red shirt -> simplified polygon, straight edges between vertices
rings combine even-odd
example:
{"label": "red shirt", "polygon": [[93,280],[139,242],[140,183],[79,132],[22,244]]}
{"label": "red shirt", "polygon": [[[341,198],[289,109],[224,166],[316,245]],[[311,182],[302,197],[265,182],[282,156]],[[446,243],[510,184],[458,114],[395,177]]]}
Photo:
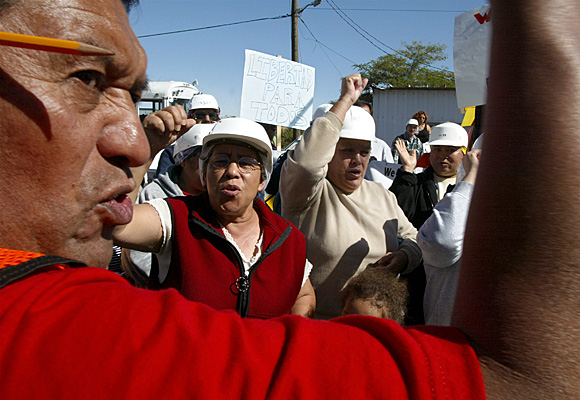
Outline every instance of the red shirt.
{"label": "red shirt", "polygon": [[307,399],[343,398],[426,399],[485,399],[484,388],[477,357],[461,332],[455,328],[431,327],[405,330],[392,321],[359,316],[342,317],[331,321],[314,321],[296,316],[286,316],[266,321],[242,319],[234,312],[218,312],[202,304],[188,301],[175,290],[151,291],[132,287],[120,277],[106,270],[88,267],[50,270],[23,279],[0,289],[0,399],[159,399],[286,398]]}

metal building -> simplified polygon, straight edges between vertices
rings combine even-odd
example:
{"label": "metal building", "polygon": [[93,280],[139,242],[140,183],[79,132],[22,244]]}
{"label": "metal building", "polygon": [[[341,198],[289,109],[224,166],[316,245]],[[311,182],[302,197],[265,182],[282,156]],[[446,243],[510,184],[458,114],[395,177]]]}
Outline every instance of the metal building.
{"label": "metal building", "polygon": [[455,122],[461,124],[463,116],[457,105],[456,92],[454,88],[389,88],[387,89],[373,89],[373,113],[376,124],[376,135],[387,142],[390,146],[395,137],[405,132],[406,123],[414,113],[420,110],[425,111],[429,117],[428,124],[432,126],[447,121]]}

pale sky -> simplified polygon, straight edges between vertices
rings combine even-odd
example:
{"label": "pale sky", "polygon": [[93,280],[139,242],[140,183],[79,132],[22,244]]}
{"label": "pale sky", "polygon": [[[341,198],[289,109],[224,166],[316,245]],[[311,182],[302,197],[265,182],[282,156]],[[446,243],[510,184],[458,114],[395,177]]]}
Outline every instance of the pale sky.
{"label": "pale sky", "polygon": [[[435,66],[453,68],[453,33],[455,16],[487,3],[477,0],[434,0],[426,1],[404,0],[324,0],[317,8],[310,6],[303,11],[299,31],[300,62],[316,68],[314,106],[336,99],[340,93],[340,78],[357,71],[352,65],[365,63],[401,48],[401,41],[446,44],[448,60]],[[239,116],[245,48],[291,59],[291,18],[280,18],[200,30],[142,38],[140,40],[148,55],[148,75],[150,80],[199,81],[197,86],[202,92],[213,94],[220,104],[223,116]],[[206,1],[188,0],[141,0],[141,5],[132,11],[129,18],[137,36],[156,34],[288,15],[291,10],[291,0],[210,0]],[[306,6],[310,1],[300,0],[300,7]],[[350,25],[354,26],[362,35],[356,32]]]}

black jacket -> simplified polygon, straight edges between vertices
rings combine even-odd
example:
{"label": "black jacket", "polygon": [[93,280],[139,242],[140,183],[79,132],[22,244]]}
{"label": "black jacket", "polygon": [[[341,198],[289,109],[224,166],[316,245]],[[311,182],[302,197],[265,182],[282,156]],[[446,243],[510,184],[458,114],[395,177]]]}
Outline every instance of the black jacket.
{"label": "black jacket", "polygon": [[[419,174],[410,173],[401,168],[397,172],[395,179],[390,189],[396,196],[399,205],[415,228],[419,229],[432,213],[434,207],[438,201],[433,168],[430,166]],[[454,189],[454,185],[449,185],[447,189],[447,193]]]}

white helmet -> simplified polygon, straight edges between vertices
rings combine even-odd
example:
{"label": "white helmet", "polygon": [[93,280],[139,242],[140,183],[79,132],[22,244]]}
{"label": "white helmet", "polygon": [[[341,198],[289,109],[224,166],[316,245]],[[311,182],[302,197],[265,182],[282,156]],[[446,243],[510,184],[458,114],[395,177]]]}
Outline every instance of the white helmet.
{"label": "white helmet", "polygon": [[316,120],[317,118],[321,117],[332,108],[332,104],[323,104],[319,106],[318,106],[313,115],[312,121]]}
{"label": "white helmet", "polygon": [[214,96],[208,94],[198,93],[193,96],[189,102],[188,106],[188,110],[205,109],[212,109],[219,110],[219,106],[217,101]]}
{"label": "white helmet", "polygon": [[462,147],[467,147],[468,139],[466,130],[456,123],[446,122],[432,128],[429,144],[431,146],[438,145],[442,145]]}
{"label": "white helmet", "polygon": [[204,153],[206,147],[216,141],[228,139],[243,142],[250,145],[263,155],[262,160],[268,178],[271,174],[273,166],[272,157],[272,150],[269,138],[264,128],[258,123],[248,119],[239,118],[226,118],[219,121],[215,124],[211,125],[213,128],[209,134],[203,138]]}
{"label": "white helmet", "polygon": [[340,138],[345,138],[372,141],[375,139],[375,122],[372,116],[365,110],[357,106],[353,106],[347,111],[342,129],[340,132]]}
{"label": "white helmet", "polygon": [[201,147],[203,144],[203,138],[208,135],[213,127],[213,124],[196,124],[191,129],[176,140],[173,150],[173,156],[176,164],[179,165],[192,153],[188,149],[193,149],[196,147]]}

